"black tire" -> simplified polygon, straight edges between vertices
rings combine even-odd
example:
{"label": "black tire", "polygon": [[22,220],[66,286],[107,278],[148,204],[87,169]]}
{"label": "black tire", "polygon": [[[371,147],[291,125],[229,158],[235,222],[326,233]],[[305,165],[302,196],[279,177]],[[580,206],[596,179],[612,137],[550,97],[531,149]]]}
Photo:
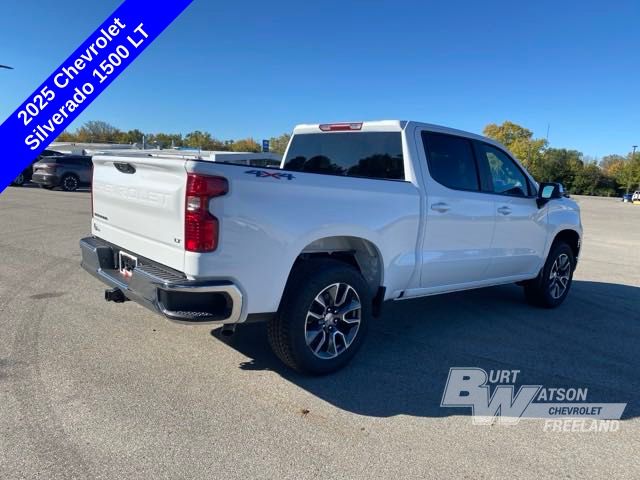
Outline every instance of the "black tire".
{"label": "black tire", "polygon": [[[269,342],[275,354],[288,366],[298,372],[317,375],[330,373],[340,369],[350,361],[360,347],[366,335],[371,317],[372,299],[370,288],[360,273],[349,264],[331,259],[310,259],[295,266],[287,284],[277,315],[269,322],[268,329]],[[330,296],[322,298],[331,300],[331,294],[325,290],[336,284],[343,285],[343,290],[336,286],[335,297],[346,298],[347,294],[351,296],[350,305],[355,301],[360,303],[359,313],[360,321],[355,331],[350,329],[356,328],[350,323],[328,314],[320,320],[315,320],[310,311],[323,308],[316,300],[321,294]],[[327,341],[330,347],[329,335],[333,338],[333,348],[315,353],[307,342],[307,328],[312,328],[311,335],[316,331],[323,330],[321,342]],[[348,334],[342,334],[340,341],[336,340],[335,330],[348,329]],[[347,300],[344,304],[338,303],[331,310],[340,310],[339,306],[346,306]],[[317,355],[330,355],[335,354],[334,358],[322,358]],[[352,338],[347,346],[347,338]],[[357,318],[358,310],[353,312]],[[319,327],[320,321],[325,327]],[[333,335],[328,329],[333,329]]]}
{"label": "black tire", "polygon": [[18,177],[17,176],[11,184],[11,185],[16,186],[23,186],[26,182],[26,178],[24,174],[22,172]]}
{"label": "black tire", "polygon": [[[572,282],[573,275],[576,265],[573,251],[569,245],[561,240],[552,245],[548,256],[544,266],[539,274],[535,279],[525,282],[524,287],[525,296],[528,302],[536,306],[547,308],[554,308],[562,304],[569,292]],[[554,264],[561,265],[563,258],[568,258],[568,279],[563,291],[558,295],[558,287],[562,286],[561,275],[552,275],[552,269],[554,269]]]}
{"label": "black tire", "polygon": [[68,174],[63,176],[60,183],[61,188],[65,191],[69,192],[76,191],[80,185],[79,179],[76,175],[72,174]]}

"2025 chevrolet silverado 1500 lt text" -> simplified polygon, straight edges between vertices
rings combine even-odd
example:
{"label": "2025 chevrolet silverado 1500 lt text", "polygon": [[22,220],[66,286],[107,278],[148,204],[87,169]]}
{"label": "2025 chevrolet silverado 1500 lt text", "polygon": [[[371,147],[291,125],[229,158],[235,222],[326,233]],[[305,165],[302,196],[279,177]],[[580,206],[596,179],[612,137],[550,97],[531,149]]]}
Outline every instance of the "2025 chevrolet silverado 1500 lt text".
{"label": "2025 chevrolet silverado 1500 lt text", "polygon": [[555,184],[538,184],[500,144],[480,136],[448,128],[409,121],[382,121],[378,122],[303,125],[296,127],[280,168],[260,168],[198,160],[94,156],[92,236],[81,240],[82,266],[112,288],[104,292],[107,300],[134,300],[178,322],[238,324],[260,320],[268,320],[268,339],[276,355],[291,368],[308,373],[326,373],[340,368],[353,357],[363,341],[371,318],[379,312],[382,302],[515,282],[522,284],[528,301],[546,307],[557,307],[568,295],[580,248],[582,230],[578,206]]}

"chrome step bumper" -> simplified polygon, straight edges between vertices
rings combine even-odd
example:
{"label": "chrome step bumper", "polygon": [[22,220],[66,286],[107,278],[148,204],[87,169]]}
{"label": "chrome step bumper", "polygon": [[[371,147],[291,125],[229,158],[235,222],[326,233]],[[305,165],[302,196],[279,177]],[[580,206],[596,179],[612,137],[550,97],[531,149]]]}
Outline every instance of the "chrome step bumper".
{"label": "chrome step bumper", "polygon": [[195,324],[221,323],[226,324],[241,323],[243,294],[233,283],[226,281],[197,281],[189,280],[181,273],[148,260],[141,260],[129,277],[122,274],[116,266],[117,253],[121,251],[118,247],[96,237],[86,237],[79,241],[82,254],[82,267],[88,272],[111,288],[119,289],[127,299],[132,300],[178,323]]}

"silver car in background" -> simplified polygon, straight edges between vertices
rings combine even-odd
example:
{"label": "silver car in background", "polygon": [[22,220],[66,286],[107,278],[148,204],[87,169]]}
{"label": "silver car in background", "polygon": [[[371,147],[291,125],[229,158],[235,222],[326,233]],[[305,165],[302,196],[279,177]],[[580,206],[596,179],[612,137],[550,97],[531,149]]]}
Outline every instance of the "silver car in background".
{"label": "silver car in background", "polygon": [[45,158],[34,164],[33,171],[32,182],[38,184],[42,187],[48,189],[52,189],[59,187],[66,191],[74,191],[83,186],[90,186],[92,177],[92,160],[90,156],[78,155],[64,155]]}

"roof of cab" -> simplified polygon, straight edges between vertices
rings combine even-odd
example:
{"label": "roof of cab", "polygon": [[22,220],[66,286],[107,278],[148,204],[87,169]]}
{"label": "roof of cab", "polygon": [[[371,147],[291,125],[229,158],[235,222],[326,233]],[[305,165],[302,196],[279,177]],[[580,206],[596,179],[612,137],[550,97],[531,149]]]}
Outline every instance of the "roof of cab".
{"label": "roof of cab", "polygon": [[399,131],[403,130],[407,123],[406,121],[396,120],[383,120],[381,121],[368,121],[364,122],[360,121],[356,122],[330,122],[319,124],[302,124],[295,126],[293,133],[295,134],[308,133],[323,133],[320,128],[321,125],[346,125],[353,124],[362,125],[362,128],[357,131]]}
{"label": "roof of cab", "polygon": [[294,134],[313,133],[337,133],[335,132],[323,132],[320,128],[321,125],[333,125],[338,124],[342,125],[357,124],[362,124],[361,128],[353,131],[371,132],[380,131],[401,131],[410,127],[417,127],[439,133],[462,136],[478,140],[498,146],[506,151],[506,147],[493,139],[469,132],[444,126],[415,121],[397,120],[381,120],[379,121],[338,122],[318,124],[301,124],[296,126],[293,131]]}

